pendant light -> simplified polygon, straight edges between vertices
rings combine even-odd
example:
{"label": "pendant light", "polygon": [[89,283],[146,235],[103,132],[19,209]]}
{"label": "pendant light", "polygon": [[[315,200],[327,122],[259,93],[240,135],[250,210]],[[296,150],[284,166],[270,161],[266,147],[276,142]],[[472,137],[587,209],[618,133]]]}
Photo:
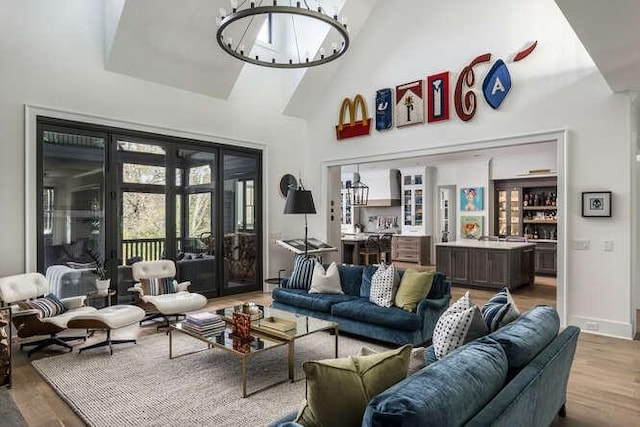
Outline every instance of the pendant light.
{"label": "pendant light", "polygon": [[351,186],[347,188],[349,200],[350,200],[351,206],[366,206],[368,202],[369,187],[365,184],[361,182],[360,178],[359,169],[359,165],[357,171],[353,176],[353,180]]}

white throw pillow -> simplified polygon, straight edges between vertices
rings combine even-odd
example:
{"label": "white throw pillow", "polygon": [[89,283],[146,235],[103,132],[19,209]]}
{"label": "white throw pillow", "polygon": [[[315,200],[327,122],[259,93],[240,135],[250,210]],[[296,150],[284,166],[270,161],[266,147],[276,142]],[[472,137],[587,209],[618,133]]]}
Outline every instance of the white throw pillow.
{"label": "white throw pillow", "polygon": [[311,293],[338,294],[344,294],[341,287],[341,283],[338,268],[335,262],[332,262],[326,270],[324,268],[321,264],[316,262],[313,271],[311,285],[308,292]]}
{"label": "white throw pillow", "polygon": [[473,304],[468,290],[463,296],[445,311],[436,324],[433,335],[433,344],[435,356],[439,360],[452,351],[466,343],[489,333],[479,308]]}
{"label": "white throw pillow", "polygon": [[399,286],[400,278],[393,264],[387,266],[383,262],[373,275],[371,281],[370,302],[382,307],[390,307],[394,304],[395,295]]}

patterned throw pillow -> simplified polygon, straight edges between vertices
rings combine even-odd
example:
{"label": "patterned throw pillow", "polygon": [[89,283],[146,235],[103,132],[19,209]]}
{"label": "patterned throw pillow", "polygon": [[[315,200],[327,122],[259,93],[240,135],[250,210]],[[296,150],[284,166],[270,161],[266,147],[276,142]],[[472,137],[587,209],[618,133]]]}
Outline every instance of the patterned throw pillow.
{"label": "patterned throw pillow", "polygon": [[400,280],[400,277],[393,264],[387,266],[383,262],[378,268],[372,277],[371,282],[371,287],[369,301],[377,305],[383,307],[392,307]]}
{"label": "patterned throw pillow", "polygon": [[316,261],[315,257],[306,257],[303,255],[297,255],[294,262],[294,267],[290,278],[286,287],[294,289],[309,289],[312,281],[313,271]]}
{"label": "patterned throw pillow", "polygon": [[310,286],[309,293],[340,294],[345,294],[342,290],[340,277],[338,268],[335,262],[332,262],[326,270],[320,263],[316,262],[314,268],[312,276],[312,281]]}
{"label": "patterned throw pillow", "polygon": [[519,317],[520,313],[507,287],[505,287],[489,300],[482,308],[482,315],[490,332],[494,332],[501,327],[509,323]]}
{"label": "patterned throw pillow", "polygon": [[45,297],[27,301],[19,302],[18,304],[21,309],[35,309],[41,312],[40,318],[54,317],[67,311],[67,310],[63,303],[53,294],[50,294]]}
{"label": "patterned throw pillow", "polygon": [[445,311],[436,324],[433,335],[433,347],[436,358],[439,360],[452,351],[466,343],[487,334],[488,332],[480,311],[472,302],[469,292],[467,291],[463,296]]}

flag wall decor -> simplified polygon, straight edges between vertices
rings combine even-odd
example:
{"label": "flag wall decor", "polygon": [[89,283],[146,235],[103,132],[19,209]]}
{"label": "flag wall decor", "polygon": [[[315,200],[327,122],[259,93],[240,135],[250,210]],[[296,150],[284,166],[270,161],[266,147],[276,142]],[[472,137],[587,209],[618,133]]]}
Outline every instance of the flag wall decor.
{"label": "flag wall decor", "polygon": [[397,86],[396,89],[396,126],[401,127],[425,122],[424,121],[424,109],[423,86],[423,80],[413,82]]}
{"label": "flag wall decor", "polygon": [[376,97],[375,101],[376,109],[376,130],[380,131],[390,129],[393,125],[393,98],[392,89],[386,87],[385,89],[381,89],[376,92]]}

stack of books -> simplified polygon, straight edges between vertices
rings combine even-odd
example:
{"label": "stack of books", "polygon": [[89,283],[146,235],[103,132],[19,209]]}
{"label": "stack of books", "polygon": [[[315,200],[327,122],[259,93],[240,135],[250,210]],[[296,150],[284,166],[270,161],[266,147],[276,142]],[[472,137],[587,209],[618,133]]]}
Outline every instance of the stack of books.
{"label": "stack of books", "polygon": [[182,328],[190,332],[206,336],[216,335],[224,331],[226,327],[224,320],[218,315],[211,312],[202,312],[200,313],[187,314],[186,318],[182,323]]}

